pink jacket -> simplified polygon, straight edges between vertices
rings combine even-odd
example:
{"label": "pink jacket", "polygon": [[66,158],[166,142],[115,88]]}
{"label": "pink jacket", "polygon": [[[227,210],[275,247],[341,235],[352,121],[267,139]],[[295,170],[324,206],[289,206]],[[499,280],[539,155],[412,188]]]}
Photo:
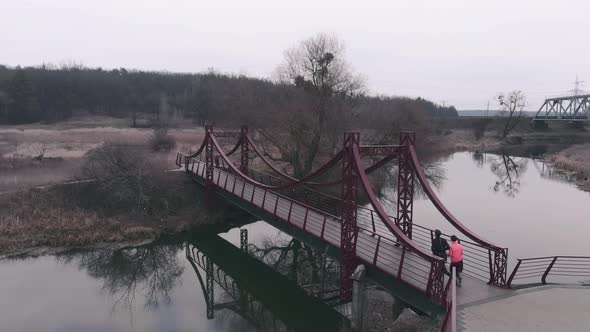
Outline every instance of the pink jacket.
{"label": "pink jacket", "polygon": [[462,245],[457,242],[459,241],[453,241],[455,242],[451,242],[450,247],[448,254],[451,258],[451,262],[454,263],[459,262],[463,260],[463,250]]}

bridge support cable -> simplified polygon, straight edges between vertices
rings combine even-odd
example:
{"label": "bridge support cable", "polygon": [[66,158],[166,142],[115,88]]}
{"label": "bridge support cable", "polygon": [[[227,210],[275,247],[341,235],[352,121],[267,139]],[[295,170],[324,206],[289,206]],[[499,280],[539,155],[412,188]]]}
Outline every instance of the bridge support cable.
{"label": "bridge support cable", "polygon": [[294,183],[284,185],[274,186],[267,185],[256,180],[248,176],[240,171],[223,151],[221,148],[214,135],[208,135],[208,139],[212,145],[215,150],[227,165],[231,171],[241,178],[245,181],[252,185],[258,186],[264,189],[272,189],[274,190],[290,188],[305,184],[311,179],[319,176],[325,172],[330,167],[340,160],[342,153],[338,153],[334,158],[312,174]]}
{"label": "bridge support cable", "polygon": [[282,171],[275,166],[268,160],[249,136],[246,137],[255,155],[259,157],[272,171],[274,171],[283,182],[294,184],[295,183],[300,183],[311,186],[326,186],[338,184],[342,181],[338,180],[334,182],[323,183],[311,182],[308,181],[315,178],[324,173],[331,167],[339,161],[343,151],[339,151],[331,160],[319,168],[325,170],[319,174],[317,171],[305,177],[304,176],[305,182],[300,181],[303,179],[298,179],[287,174]]}
{"label": "bridge support cable", "polygon": [[424,174],[413,145],[409,145],[408,148],[417,178],[428,198],[447,221],[464,235],[484,248],[488,249],[489,255],[489,284],[502,287],[506,287],[507,277],[507,266],[508,248],[503,248],[484,239],[463,224],[445,207],[429,184]]}
{"label": "bridge support cable", "polygon": [[[399,265],[398,278],[404,281],[404,260],[408,251],[418,256],[414,259],[420,259],[429,263],[429,275],[426,287],[426,293],[435,303],[443,303],[444,283],[443,268],[444,270],[444,262],[442,258],[435,256],[431,253],[421,248],[420,245],[407,236],[390,218],[384,210],[376,196],[371,186],[367,176],[362,167],[360,154],[358,146],[353,146],[352,150],[354,158],[354,166],[359,178],[359,182],[369,198],[369,200],[378,218],[389,230],[397,239],[398,244],[402,246],[402,252],[401,261]],[[416,262],[407,262],[411,264]]]}
{"label": "bridge support cable", "polygon": [[[369,155],[372,156],[380,155],[384,156],[383,158],[367,168],[365,172],[369,174],[378,169],[399,155],[401,148],[400,146],[393,145],[391,146],[360,146],[361,156]],[[268,160],[249,136],[247,136],[247,139],[256,156],[260,157],[263,162],[280,177],[284,179],[284,181],[293,183],[298,182],[302,182],[298,179],[290,176],[279,169]],[[306,182],[305,185],[312,186],[328,186],[340,184],[342,179],[333,181],[320,183],[314,182]],[[327,164],[333,165],[332,162],[343,152],[341,151],[331,160]],[[311,176],[307,176],[308,180]]]}
{"label": "bridge support cable", "polygon": [[400,144],[403,146],[402,151],[399,155],[398,161],[397,212],[396,222],[399,228],[410,238],[412,238],[413,197],[414,195],[414,171],[408,147],[414,145],[415,141],[415,132],[400,132]]}
{"label": "bridge support cable", "polygon": [[357,266],[356,251],[355,247],[356,243],[355,235],[357,231],[357,178],[354,167],[354,161],[353,148],[358,148],[359,144],[359,133],[345,133],[344,137],[342,177],[341,196],[342,205],[341,209],[341,239],[340,243],[341,247],[340,295],[341,299],[347,301],[352,298],[352,290],[353,284],[352,275]]}
{"label": "bridge support cable", "polygon": [[[245,176],[250,171],[247,167],[250,155],[248,151],[253,151],[265,164],[285,180],[279,180],[280,185],[276,186],[277,188],[282,187],[287,188],[291,185],[324,186],[331,186],[340,184],[342,179],[323,183],[311,182],[310,180],[318,177],[326,172],[340,161],[342,155],[342,151],[338,152],[332,159],[327,162],[316,171],[302,179],[297,179],[286,174],[274,166],[261,152],[249,136],[247,127],[243,126],[240,134],[240,138],[236,145],[228,152],[223,153],[228,157],[232,155],[239,149],[241,150],[240,163],[239,169]],[[362,155],[385,155],[384,157],[366,169],[365,172],[369,174],[378,169],[399,155],[400,150],[400,146],[360,146]],[[211,128],[210,134],[206,134],[206,136],[197,152],[189,155],[183,155],[177,152],[176,165],[180,167],[184,163],[185,170],[188,171],[190,160],[202,156],[202,152],[209,141],[207,136],[218,137],[237,137],[237,132],[213,132]],[[217,167],[221,166],[226,169],[231,169],[229,160],[225,158],[220,159],[221,153],[214,158]]]}
{"label": "bridge support cable", "polygon": [[285,173],[273,165],[264,155],[260,150],[258,147],[251,138],[247,134],[246,138],[248,142],[252,148],[254,152],[267,166],[281,177],[291,182],[295,182],[300,181],[296,178],[292,177],[289,175]]}

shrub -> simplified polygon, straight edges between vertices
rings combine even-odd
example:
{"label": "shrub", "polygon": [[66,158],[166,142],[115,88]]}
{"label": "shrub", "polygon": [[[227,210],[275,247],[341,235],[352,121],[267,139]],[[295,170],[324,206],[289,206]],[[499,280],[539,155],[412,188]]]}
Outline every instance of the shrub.
{"label": "shrub", "polygon": [[150,139],[149,144],[150,148],[154,151],[163,151],[167,152],[171,150],[176,147],[176,141],[174,137],[168,134],[167,128],[155,128],[152,135]]}
{"label": "shrub", "polygon": [[110,215],[118,213],[137,213],[143,215],[153,215],[160,209],[167,210],[166,208],[169,204],[165,189],[167,181],[163,170],[164,168],[157,157],[149,153],[145,147],[107,143],[101,147],[88,152],[84,159],[82,167],[82,176],[87,179],[94,179],[94,181],[85,185],[78,198],[82,206],[93,208],[105,214]]}

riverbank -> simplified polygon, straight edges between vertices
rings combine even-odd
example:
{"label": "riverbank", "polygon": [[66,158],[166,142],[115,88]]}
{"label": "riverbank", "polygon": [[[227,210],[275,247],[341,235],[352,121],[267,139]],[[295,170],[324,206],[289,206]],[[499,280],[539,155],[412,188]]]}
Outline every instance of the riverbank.
{"label": "riverbank", "polygon": [[93,205],[80,204],[76,197],[89,190],[82,184],[59,185],[41,189],[33,189],[15,193],[0,195],[0,255],[6,255],[44,252],[39,248],[65,248],[95,246],[118,246],[122,243],[135,243],[154,240],[162,236],[184,232],[199,226],[216,223],[223,219],[225,209],[206,209],[200,202],[200,189],[181,172],[169,172],[166,176],[167,188],[162,188],[161,193],[173,207],[166,213],[147,215],[135,212],[108,214],[103,213]]}
{"label": "riverbank", "polygon": [[553,164],[553,165],[560,169],[568,171],[578,184],[580,188],[586,191],[590,191],[590,143],[584,144],[577,144],[563,150],[547,159]]}
{"label": "riverbank", "polygon": [[464,151],[480,153],[506,154],[540,159],[546,162],[553,170],[569,180],[575,182],[582,190],[590,192],[590,142],[590,131],[569,129],[570,128],[560,128],[553,130],[536,131],[531,129],[522,129],[512,135],[503,143],[498,140],[494,131],[487,131],[477,140],[472,130],[464,129],[452,129],[445,135],[440,136],[437,140],[437,147],[433,149],[440,154]]}

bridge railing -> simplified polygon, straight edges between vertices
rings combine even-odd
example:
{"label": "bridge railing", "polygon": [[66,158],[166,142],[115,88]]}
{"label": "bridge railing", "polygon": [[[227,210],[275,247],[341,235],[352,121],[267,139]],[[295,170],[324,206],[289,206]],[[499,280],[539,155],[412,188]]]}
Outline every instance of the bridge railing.
{"label": "bridge railing", "polygon": [[[469,276],[487,283],[491,280],[493,271],[491,266],[493,259],[493,252],[487,247],[472,241],[461,239],[460,242],[463,246],[465,250],[464,259],[464,273]],[[311,204],[325,211],[334,211],[338,214],[340,209],[339,205],[340,199],[327,193],[307,188],[303,188],[303,190],[296,192],[289,192],[285,194],[299,201]],[[387,230],[386,226],[378,221],[378,217],[374,211],[366,207],[358,206],[357,211],[357,221],[362,227],[396,242],[395,237]],[[434,238],[434,230],[415,223],[413,223],[412,239],[426,250],[431,250],[431,245]],[[285,183],[282,179],[258,170],[251,170],[249,175],[261,182],[274,185],[281,185]],[[450,242],[450,235],[442,232],[442,237]],[[314,199],[310,199],[310,195],[314,195]],[[395,217],[390,216],[394,221]]]}
{"label": "bridge railing", "polygon": [[556,277],[560,281],[578,281],[584,278],[590,278],[590,257],[584,256],[549,256],[542,257],[519,259],[508,280],[507,286],[511,287],[514,280],[524,284],[537,283],[540,281],[543,285],[547,284],[547,277],[552,276]]}
{"label": "bridge railing", "polygon": [[[487,247],[472,241],[460,239],[460,243],[464,246],[465,251],[464,258],[465,265],[464,270],[465,274],[482,281],[487,282],[491,280],[493,271],[491,267],[493,252]],[[303,191],[286,193],[288,196],[300,201],[313,201],[314,206],[322,208],[322,210],[335,211],[339,212],[339,205],[340,199],[327,193],[320,192],[309,188],[303,188]],[[364,228],[397,242],[395,238],[387,229],[383,223],[378,222],[378,217],[374,211],[366,207],[358,206],[357,211],[357,221]],[[413,228],[412,239],[426,250],[430,250],[432,242],[434,238],[434,230],[415,223],[413,223]],[[276,185],[280,185],[285,182],[278,177],[256,170],[251,170],[250,176],[264,183]],[[442,237],[450,241],[450,235],[442,233]],[[310,200],[308,195],[314,195],[314,199]],[[390,216],[394,221],[395,217]]]}
{"label": "bridge railing", "polygon": [[455,332],[457,329],[456,319],[457,315],[456,310],[457,303],[456,290],[456,277],[455,272],[453,267],[451,270],[451,278],[449,279],[445,288],[445,304],[446,312],[443,323],[441,327],[441,332]]}
{"label": "bridge railing", "polygon": [[[460,239],[460,241],[464,249],[464,254],[463,258],[464,264],[464,274],[484,282],[489,282],[492,277],[493,270],[491,266],[493,253],[490,249],[479,244],[468,240]],[[417,224],[413,224],[413,239],[422,246],[430,250],[434,236],[434,230]],[[450,242],[450,234],[441,233],[441,237]]]}
{"label": "bridge railing", "polygon": [[[340,218],[272,190],[260,187],[245,181],[239,176],[231,173],[220,167],[215,167],[213,175],[213,183],[223,190],[235,195],[244,201],[260,208],[275,217],[316,236],[336,247],[340,247],[341,234]],[[410,286],[424,292],[428,292],[432,270],[431,262],[425,260],[412,248],[373,232],[370,227],[360,225],[355,228],[355,247],[358,258],[377,269],[397,277]],[[192,158],[188,163],[186,168],[189,173],[201,177],[205,176],[205,162]]]}

